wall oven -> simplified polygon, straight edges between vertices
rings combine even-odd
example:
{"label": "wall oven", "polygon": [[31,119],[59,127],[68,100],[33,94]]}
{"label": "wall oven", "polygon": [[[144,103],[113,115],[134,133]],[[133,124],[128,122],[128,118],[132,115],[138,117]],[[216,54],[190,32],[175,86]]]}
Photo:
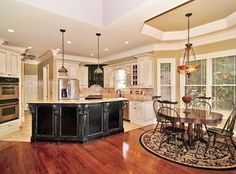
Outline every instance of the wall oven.
{"label": "wall oven", "polygon": [[0,100],[17,99],[19,98],[19,79],[17,78],[1,77],[0,78]]}
{"label": "wall oven", "polygon": [[10,99],[8,100],[0,100],[0,123],[6,122],[9,121],[16,119],[20,118],[19,117],[19,99]]}

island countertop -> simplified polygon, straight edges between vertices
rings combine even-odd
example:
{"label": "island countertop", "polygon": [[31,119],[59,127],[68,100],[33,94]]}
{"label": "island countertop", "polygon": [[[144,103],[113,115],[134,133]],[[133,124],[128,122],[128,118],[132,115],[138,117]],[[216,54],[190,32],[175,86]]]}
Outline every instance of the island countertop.
{"label": "island countertop", "polygon": [[46,101],[44,100],[30,101],[27,103],[32,104],[44,104],[42,103],[48,104],[46,103],[51,104],[78,104],[95,103],[102,103],[116,101],[126,101],[124,100],[128,101],[128,99],[124,98],[107,98],[99,99],[85,100],[85,98],[81,98],[77,100],[48,100]]}

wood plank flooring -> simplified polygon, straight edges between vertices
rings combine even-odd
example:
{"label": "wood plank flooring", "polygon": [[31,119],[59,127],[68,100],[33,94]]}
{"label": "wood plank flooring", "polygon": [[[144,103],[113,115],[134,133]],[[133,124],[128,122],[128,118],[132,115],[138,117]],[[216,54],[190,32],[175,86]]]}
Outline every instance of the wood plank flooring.
{"label": "wood plank flooring", "polygon": [[24,142],[0,141],[0,174],[48,174],[46,173],[55,174],[53,173],[61,174],[93,174],[98,173],[121,174],[125,173],[132,174],[150,174],[154,173],[163,174],[221,174],[235,174],[236,170],[228,170],[224,171],[208,170],[193,168],[173,163],[158,157],[150,153],[143,148],[139,142],[140,135],[145,131],[155,127],[155,125],[139,128],[134,130],[97,140],[92,141],[86,144],[66,143],[34,143]]}

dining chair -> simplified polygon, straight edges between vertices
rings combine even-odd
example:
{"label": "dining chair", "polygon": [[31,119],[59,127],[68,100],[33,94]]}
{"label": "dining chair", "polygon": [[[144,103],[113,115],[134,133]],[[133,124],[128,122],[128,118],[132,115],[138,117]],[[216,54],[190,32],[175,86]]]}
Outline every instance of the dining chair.
{"label": "dining chair", "polygon": [[[194,102],[193,101],[192,107],[193,113],[194,111],[197,115],[199,111],[201,114],[204,110],[206,115],[211,113],[211,108],[212,110],[211,103],[210,105],[209,101],[211,98],[212,97],[200,96],[199,97],[198,96]],[[196,124],[194,128],[194,131],[197,137],[200,138],[198,137],[203,137],[203,133],[202,124]],[[205,129],[207,133],[207,125],[205,124],[203,124],[205,128]]]}
{"label": "dining chair", "polygon": [[178,141],[182,141],[184,143],[180,144],[183,146],[188,150],[188,147],[186,141],[184,137],[186,131],[182,125],[179,114],[174,108],[167,106],[162,106],[158,111],[158,115],[165,119],[162,129],[163,136],[162,137],[159,145],[159,149],[161,148],[164,142],[170,143],[171,138],[172,139],[174,140],[175,150],[175,156],[177,157],[178,154],[182,148],[180,148],[180,146],[177,149],[178,143]]}
{"label": "dining chair", "polygon": [[153,110],[155,114],[157,123],[156,122],[156,126],[153,133],[154,134],[157,130],[159,123],[162,123],[162,118],[160,117],[158,117],[158,110],[160,107],[160,103],[157,101],[162,97],[160,96],[154,96],[152,97],[153,103]]}
{"label": "dining chair", "polygon": [[209,127],[207,131],[209,135],[207,147],[206,145],[206,151],[208,150],[211,138],[213,137],[213,146],[215,146],[216,139],[221,137],[222,138],[224,139],[223,143],[226,145],[232,158],[234,158],[234,154],[235,154],[230,147],[232,145],[236,152],[236,146],[233,140],[234,130],[234,128],[236,120],[236,104],[232,103],[233,107],[232,111],[225,123],[223,129],[215,127],[210,128]]}
{"label": "dining chair", "polygon": [[166,100],[158,100],[162,97],[160,96],[154,96],[152,97],[153,101],[153,108],[155,113],[157,124],[156,122],[156,126],[153,132],[154,135],[158,128],[159,123],[160,124],[160,128],[159,130],[161,133],[163,125],[163,124],[165,120],[158,114],[158,111],[160,107],[167,106],[175,108],[175,105],[179,102],[173,102]]}

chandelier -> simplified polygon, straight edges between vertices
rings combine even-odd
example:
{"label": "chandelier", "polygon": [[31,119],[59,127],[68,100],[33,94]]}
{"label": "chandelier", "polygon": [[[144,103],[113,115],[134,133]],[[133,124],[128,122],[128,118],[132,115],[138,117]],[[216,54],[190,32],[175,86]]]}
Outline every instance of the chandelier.
{"label": "chandelier", "polygon": [[190,18],[192,14],[193,13],[188,13],[185,15],[188,19],[188,41],[186,45],[185,43],[186,48],[185,49],[182,65],[179,65],[177,68],[178,72],[183,74],[187,74],[188,78],[190,77],[190,74],[194,72],[199,70],[200,66],[201,65],[197,63],[195,64],[191,64],[189,63],[190,57],[189,59],[190,53],[191,52],[194,58],[195,61],[196,59],[195,55],[192,45],[193,44],[189,42],[190,38],[189,40],[190,28]]}
{"label": "chandelier", "polygon": [[58,70],[59,74],[59,76],[67,76],[67,74],[68,70],[64,67],[64,34],[66,30],[64,29],[60,29],[60,31],[62,34],[62,65],[60,69]]}
{"label": "chandelier", "polygon": [[101,36],[101,33],[96,33],[97,38],[97,42],[98,50],[97,48],[98,54],[97,52],[98,58],[98,63],[97,67],[94,72],[96,74],[102,74],[103,72],[100,67],[99,62],[99,36]]}

